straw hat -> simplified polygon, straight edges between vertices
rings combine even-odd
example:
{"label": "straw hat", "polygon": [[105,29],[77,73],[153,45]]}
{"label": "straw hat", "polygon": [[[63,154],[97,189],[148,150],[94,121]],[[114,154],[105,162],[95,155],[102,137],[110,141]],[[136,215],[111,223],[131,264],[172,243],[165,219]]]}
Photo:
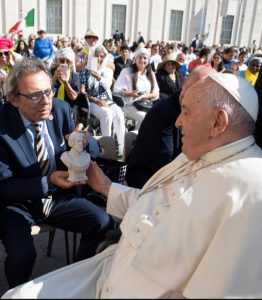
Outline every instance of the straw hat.
{"label": "straw hat", "polygon": [[178,69],[182,66],[181,65],[180,63],[176,61],[176,55],[172,54],[168,55],[164,56],[164,57],[161,63],[158,64],[157,70],[159,70],[163,68],[164,68],[164,66],[166,63],[167,62],[171,61],[175,63],[177,69]]}
{"label": "straw hat", "polygon": [[85,35],[85,39],[87,37],[94,37],[98,39],[99,39],[98,33],[94,30],[90,28],[88,29],[87,30],[87,31]]}

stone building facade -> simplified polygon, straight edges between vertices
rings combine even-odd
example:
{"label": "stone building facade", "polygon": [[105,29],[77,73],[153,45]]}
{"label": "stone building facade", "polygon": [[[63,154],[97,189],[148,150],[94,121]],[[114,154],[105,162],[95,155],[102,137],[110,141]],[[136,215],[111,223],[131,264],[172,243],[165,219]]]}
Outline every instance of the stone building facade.
{"label": "stone building facade", "polygon": [[174,41],[182,42],[189,44],[197,33],[203,36],[206,45],[219,44],[229,44],[239,46],[250,45],[254,39],[259,47],[262,43],[262,27],[260,23],[262,19],[262,1],[256,0],[0,0],[0,35],[6,34],[19,18],[24,17],[30,9],[35,8],[35,27],[29,27],[24,30],[25,35],[36,31],[41,27],[45,27],[49,35],[57,35],[83,37],[88,27],[92,27],[101,35],[101,40],[111,37],[116,29],[123,32],[131,41],[135,40],[139,30],[146,40]]}

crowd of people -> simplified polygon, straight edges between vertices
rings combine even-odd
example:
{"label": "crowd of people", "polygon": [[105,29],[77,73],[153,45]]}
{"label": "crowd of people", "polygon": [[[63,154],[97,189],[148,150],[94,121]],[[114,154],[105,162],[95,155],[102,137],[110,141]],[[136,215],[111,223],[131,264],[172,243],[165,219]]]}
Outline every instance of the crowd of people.
{"label": "crowd of people", "polygon": [[[260,187],[262,183],[262,129],[261,107],[262,103],[262,47],[206,46],[197,34],[190,45],[147,41],[138,31],[137,40],[132,42],[117,31],[112,37],[101,42],[96,31],[89,27],[83,39],[59,37],[54,41],[46,35],[46,29],[40,28],[37,37],[31,34],[26,40],[20,32],[15,41],[5,37],[0,38],[0,78],[2,103],[0,114],[0,238],[6,250],[5,272],[10,288],[2,298],[245,298],[260,298],[262,294],[260,266],[262,262],[260,247],[262,224],[262,193]],[[102,136],[111,136],[115,133],[119,159],[123,156],[126,122],[131,118],[138,133],[136,141],[128,159],[125,185],[112,182],[96,164],[90,146],[95,139],[83,129],[83,124],[77,124],[72,111],[80,94],[88,97],[90,113],[99,120]],[[34,223],[43,223],[82,234],[76,263],[29,281],[36,257],[36,253],[30,229]],[[92,160],[86,172],[87,180],[69,182],[67,168],[60,158],[70,145],[76,131],[83,135],[83,146],[91,155]],[[77,192],[77,186],[87,186],[106,198],[106,210],[93,203],[86,196]],[[115,226],[116,219],[120,234],[114,243],[98,254],[97,248]],[[122,97],[124,104],[119,106],[113,95]],[[150,102],[150,108],[145,109],[142,102]]]}

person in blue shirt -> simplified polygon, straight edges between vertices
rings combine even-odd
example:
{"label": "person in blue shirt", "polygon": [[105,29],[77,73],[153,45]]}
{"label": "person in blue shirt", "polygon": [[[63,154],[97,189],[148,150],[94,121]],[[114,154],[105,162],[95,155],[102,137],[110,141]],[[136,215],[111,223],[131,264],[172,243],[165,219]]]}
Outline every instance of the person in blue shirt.
{"label": "person in blue shirt", "polygon": [[33,50],[33,56],[40,60],[42,60],[48,68],[50,67],[54,54],[54,47],[52,41],[49,37],[46,37],[46,31],[45,29],[41,29],[37,32],[38,34],[38,38],[35,39],[35,42]]}

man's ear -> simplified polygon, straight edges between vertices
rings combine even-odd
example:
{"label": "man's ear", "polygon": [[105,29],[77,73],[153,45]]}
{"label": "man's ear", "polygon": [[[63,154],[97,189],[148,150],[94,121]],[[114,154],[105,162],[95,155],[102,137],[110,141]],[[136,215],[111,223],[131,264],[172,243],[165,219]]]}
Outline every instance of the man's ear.
{"label": "man's ear", "polygon": [[18,101],[19,101],[13,94],[9,94],[8,97],[8,102],[10,102],[13,106],[17,108],[18,106]]}
{"label": "man's ear", "polygon": [[227,129],[229,121],[228,113],[223,109],[217,109],[214,114],[214,118],[211,131],[211,135],[212,137],[216,137],[224,133],[225,130]]}

